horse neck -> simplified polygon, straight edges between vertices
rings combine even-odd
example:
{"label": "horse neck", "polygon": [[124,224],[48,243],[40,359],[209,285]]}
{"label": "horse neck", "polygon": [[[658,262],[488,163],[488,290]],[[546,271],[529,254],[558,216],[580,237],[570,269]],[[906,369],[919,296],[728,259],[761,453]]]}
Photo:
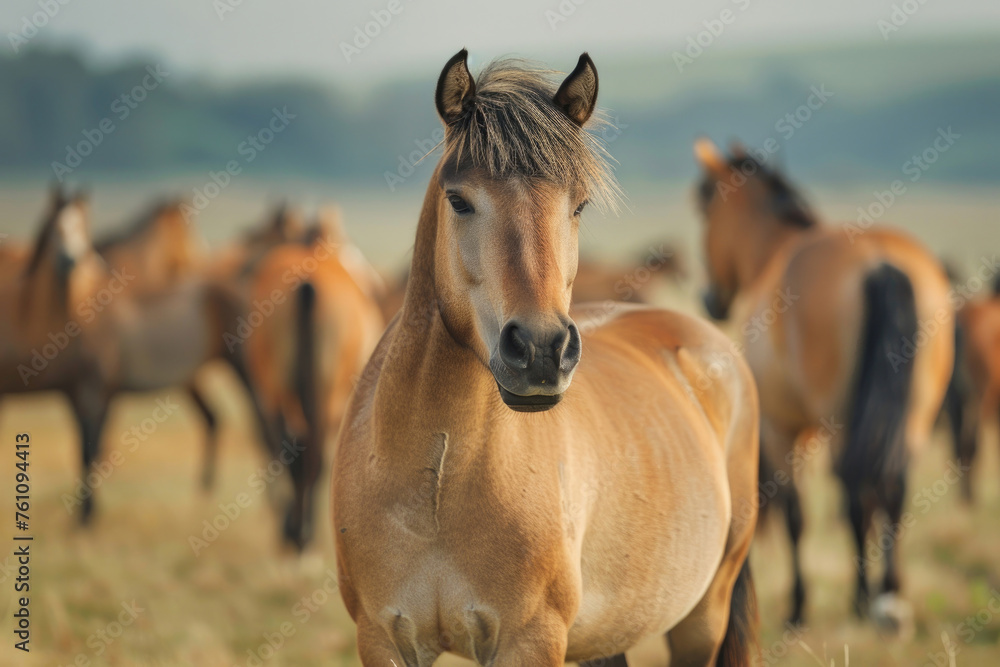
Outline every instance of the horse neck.
{"label": "horse neck", "polygon": [[[418,224],[413,257],[403,306],[398,317],[379,377],[380,392],[384,385],[387,395],[409,394],[413,400],[407,402],[417,410],[425,409],[431,412],[457,410],[456,405],[468,401],[473,405],[484,405],[486,400],[478,402],[480,390],[485,393],[491,386],[484,376],[489,375],[473,352],[454,338],[445,324],[440,311],[435,278],[435,252],[439,201],[434,191],[438,176],[435,172],[425,198]],[[441,393],[455,393],[451,401],[444,398]],[[418,394],[426,391],[427,397]]]}
{"label": "horse neck", "polygon": [[756,219],[740,221],[738,228],[744,233],[735,235],[733,240],[737,245],[736,269],[738,282],[741,288],[745,288],[753,284],[767,269],[771,262],[782,256],[782,250],[808,233],[810,229],[789,224],[772,216],[762,216]]}

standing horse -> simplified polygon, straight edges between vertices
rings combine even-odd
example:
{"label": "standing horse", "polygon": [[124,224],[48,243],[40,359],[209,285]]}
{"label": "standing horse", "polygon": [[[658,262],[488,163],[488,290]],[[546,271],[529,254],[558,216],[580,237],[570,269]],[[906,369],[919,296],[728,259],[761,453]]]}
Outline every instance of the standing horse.
{"label": "standing horse", "polygon": [[[85,198],[79,195],[70,197],[55,189],[39,233],[29,254],[17,264],[19,273],[0,282],[0,311],[7,315],[0,319],[0,366],[6,370],[0,376],[0,394],[59,391],[68,398],[80,428],[82,461],[85,476],[95,458],[100,434],[106,414],[107,398],[94,360],[85,351],[83,330],[75,315],[104,278],[104,264],[91,246],[89,234],[89,207]],[[92,502],[89,496],[83,500],[84,518],[89,514]]]}
{"label": "standing horse", "polygon": [[[171,289],[195,275],[200,268],[203,243],[184,217],[182,200],[167,200],[153,205],[132,223],[95,243],[95,248],[108,264],[130,278],[126,290],[131,294],[147,295],[162,290]],[[197,386],[196,379],[193,375],[186,383],[186,390],[205,422],[207,433],[201,483],[203,489],[208,490],[214,484],[218,445],[218,420],[214,411]]]}
{"label": "standing horse", "polygon": [[988,419],[1000,424],[1000,275],[995,280],[992,295],[985,299],[966,303],[958,313],[956,320],[956,364],[947,396],[946,405],[952,430],[954,451],[962,471],[961,486],[964,500],[971,501],[973,496],[972,477],[972,466],[978,451],[981,426]]}
{"label": "standing horse", "polygon": [[644,636],[667,634],[674,665],[750,665],[753,592],[745,560],[754,533],[758,411],[753,379],[724,336],[706,322],[661,310],[628,306],[594,319],[590,310],[568,311],[577,262],[579,217],[588,200],[606,203],[617,191],[600,148],[583,126],[594,113],[598,84],[596,69],[586,53],[557,90],[547,74],[510,61],[495,62],[473,80],[463,50],[447,63],[437,84],[436,107],[445,126],[444,153],[431,178],[420,215],[410,277],[402,311],[390,324],[352,396],[336,452],[333,474],[333,514],[341,595],[357,626],[357,646],[364,666],[429,667],[441,653],[452,652],[493,667],[549,665],[614,656],[614,665],[625,665],[623,652]]}
{"label": "standing horse", "polygon": [[294,457],[287,465],[293,486],[293,499],[286,515],[284,536],[302,550],[312,537],[316,484],[324,466],[327,435],[337,433],[350,392],[383,331],[384,323],[375,298],[373,280],[366,261],[348,239],[339,223],[327,214],[305,235],[308,242],[279,245],[261,259],[251,281],[252,314],[246,319],[255,327],[244,340],[247,369],[261,401],[261,408],[273,440],[289,442],[295,446]]}
{"label": "standing horse", "polygon": [[794,584],[791,622],[802,622],[805,593],[798,552],[803,519],[794,475],[809,456],[794,448],[800,436],[819,428],[818,439],[829,441],[838,474],[843,483],[857,551],[856,608],[860,615],[868,610],[869,592],[866,570],[871,554],[864,548],[875,508],[884,509],[890,525],[884,536],[885,573],[875,619],[898,623],[905,604],[898,596],[900,585],[896,539],[902,526],[908,462],[928,439],[941,405],[953,364],[953,310],[948,298],[949,283],[937,259],[907,233],[876,227],[865,230],[820,225],[800,196],[781,175],[740,151],[729,160],[706,138],[697,143],[694,151],[705,172],[700,188],[710,285],[704,301],[711,316],[725,319],[731,311],[744,336],[745,355],[758,383],[761,403],[761,476],[778,488],[774,500],[783,507],[793,548]]}

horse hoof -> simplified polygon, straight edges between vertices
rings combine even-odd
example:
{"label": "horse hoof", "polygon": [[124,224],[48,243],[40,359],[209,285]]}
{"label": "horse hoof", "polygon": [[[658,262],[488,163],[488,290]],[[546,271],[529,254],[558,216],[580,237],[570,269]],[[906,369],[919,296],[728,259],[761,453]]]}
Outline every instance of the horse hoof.
{"label": "horse hoof", "polygon": [[878,630],[884,634],[896,637],[907,642],[915,633],[914,612],[911,604],[896,593],[884,593],[877,596],[871,606],[871,617]]}

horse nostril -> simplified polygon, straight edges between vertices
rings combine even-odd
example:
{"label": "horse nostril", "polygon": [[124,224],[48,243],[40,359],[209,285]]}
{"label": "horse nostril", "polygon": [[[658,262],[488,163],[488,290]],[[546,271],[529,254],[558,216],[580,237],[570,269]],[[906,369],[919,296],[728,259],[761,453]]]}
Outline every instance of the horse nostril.
{"label": "horse nostril", "polygon": [[575,324],[570,324],[565,333],[565,339],[561,344],[560,348],[561,355],[559,363],[561,368],[565,370],[569,370],[579,362],[581,355],[582,342],[579,332]]}
{"label": "horse nostril", "polygon": [[510,367],[521,369],[527,369],[533,357],[533,346],[517,325],[509,322],[502,330],[499,345],[500,358]]}

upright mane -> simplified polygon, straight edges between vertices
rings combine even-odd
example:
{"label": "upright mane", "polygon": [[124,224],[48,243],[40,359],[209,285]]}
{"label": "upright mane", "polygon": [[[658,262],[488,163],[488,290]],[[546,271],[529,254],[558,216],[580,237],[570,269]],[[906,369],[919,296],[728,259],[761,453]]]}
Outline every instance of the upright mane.
{"label": "upright mane", "polygon": [[614,177],[609,153],[592,131],[611,124],[597,114],[590,120],[588,129],[580,129],[553,101],[558,86],[552,78],[556,73],[517,59],[504,59],[491,62],[478,74],[475,96],[461,117],[449,124],[444,143],[443,163],[453,168],[482,168],[494,179],[518,178],[538,179],[568,185],[576,183],[584,185],[592,202],[603,209],[615,209],[621,198],[621,191]]}
{"label": "upright mane", "polygon": [[[810,228],[818,224],[818,220],[803,196],[780,172],[767,166],[750,155],[738,155],[730,158],[728,164],[733,171],[748,174],[748,178],[755,178],[764,185],[769,197],[773,214],[781,221],[795,227]],[[702,207],[706,207],[715,195],[718,181],[708,173],[699,186],[699,195]]]}
{"label": "upright mane", "polygon": [[117,246],[128,242],[140,236],[151,228],[163,213],[171,207],[177,206],[178,202],[172,199],[157,201],[131,222],[106,235],[94,244],[95,249],[102,254]]}

